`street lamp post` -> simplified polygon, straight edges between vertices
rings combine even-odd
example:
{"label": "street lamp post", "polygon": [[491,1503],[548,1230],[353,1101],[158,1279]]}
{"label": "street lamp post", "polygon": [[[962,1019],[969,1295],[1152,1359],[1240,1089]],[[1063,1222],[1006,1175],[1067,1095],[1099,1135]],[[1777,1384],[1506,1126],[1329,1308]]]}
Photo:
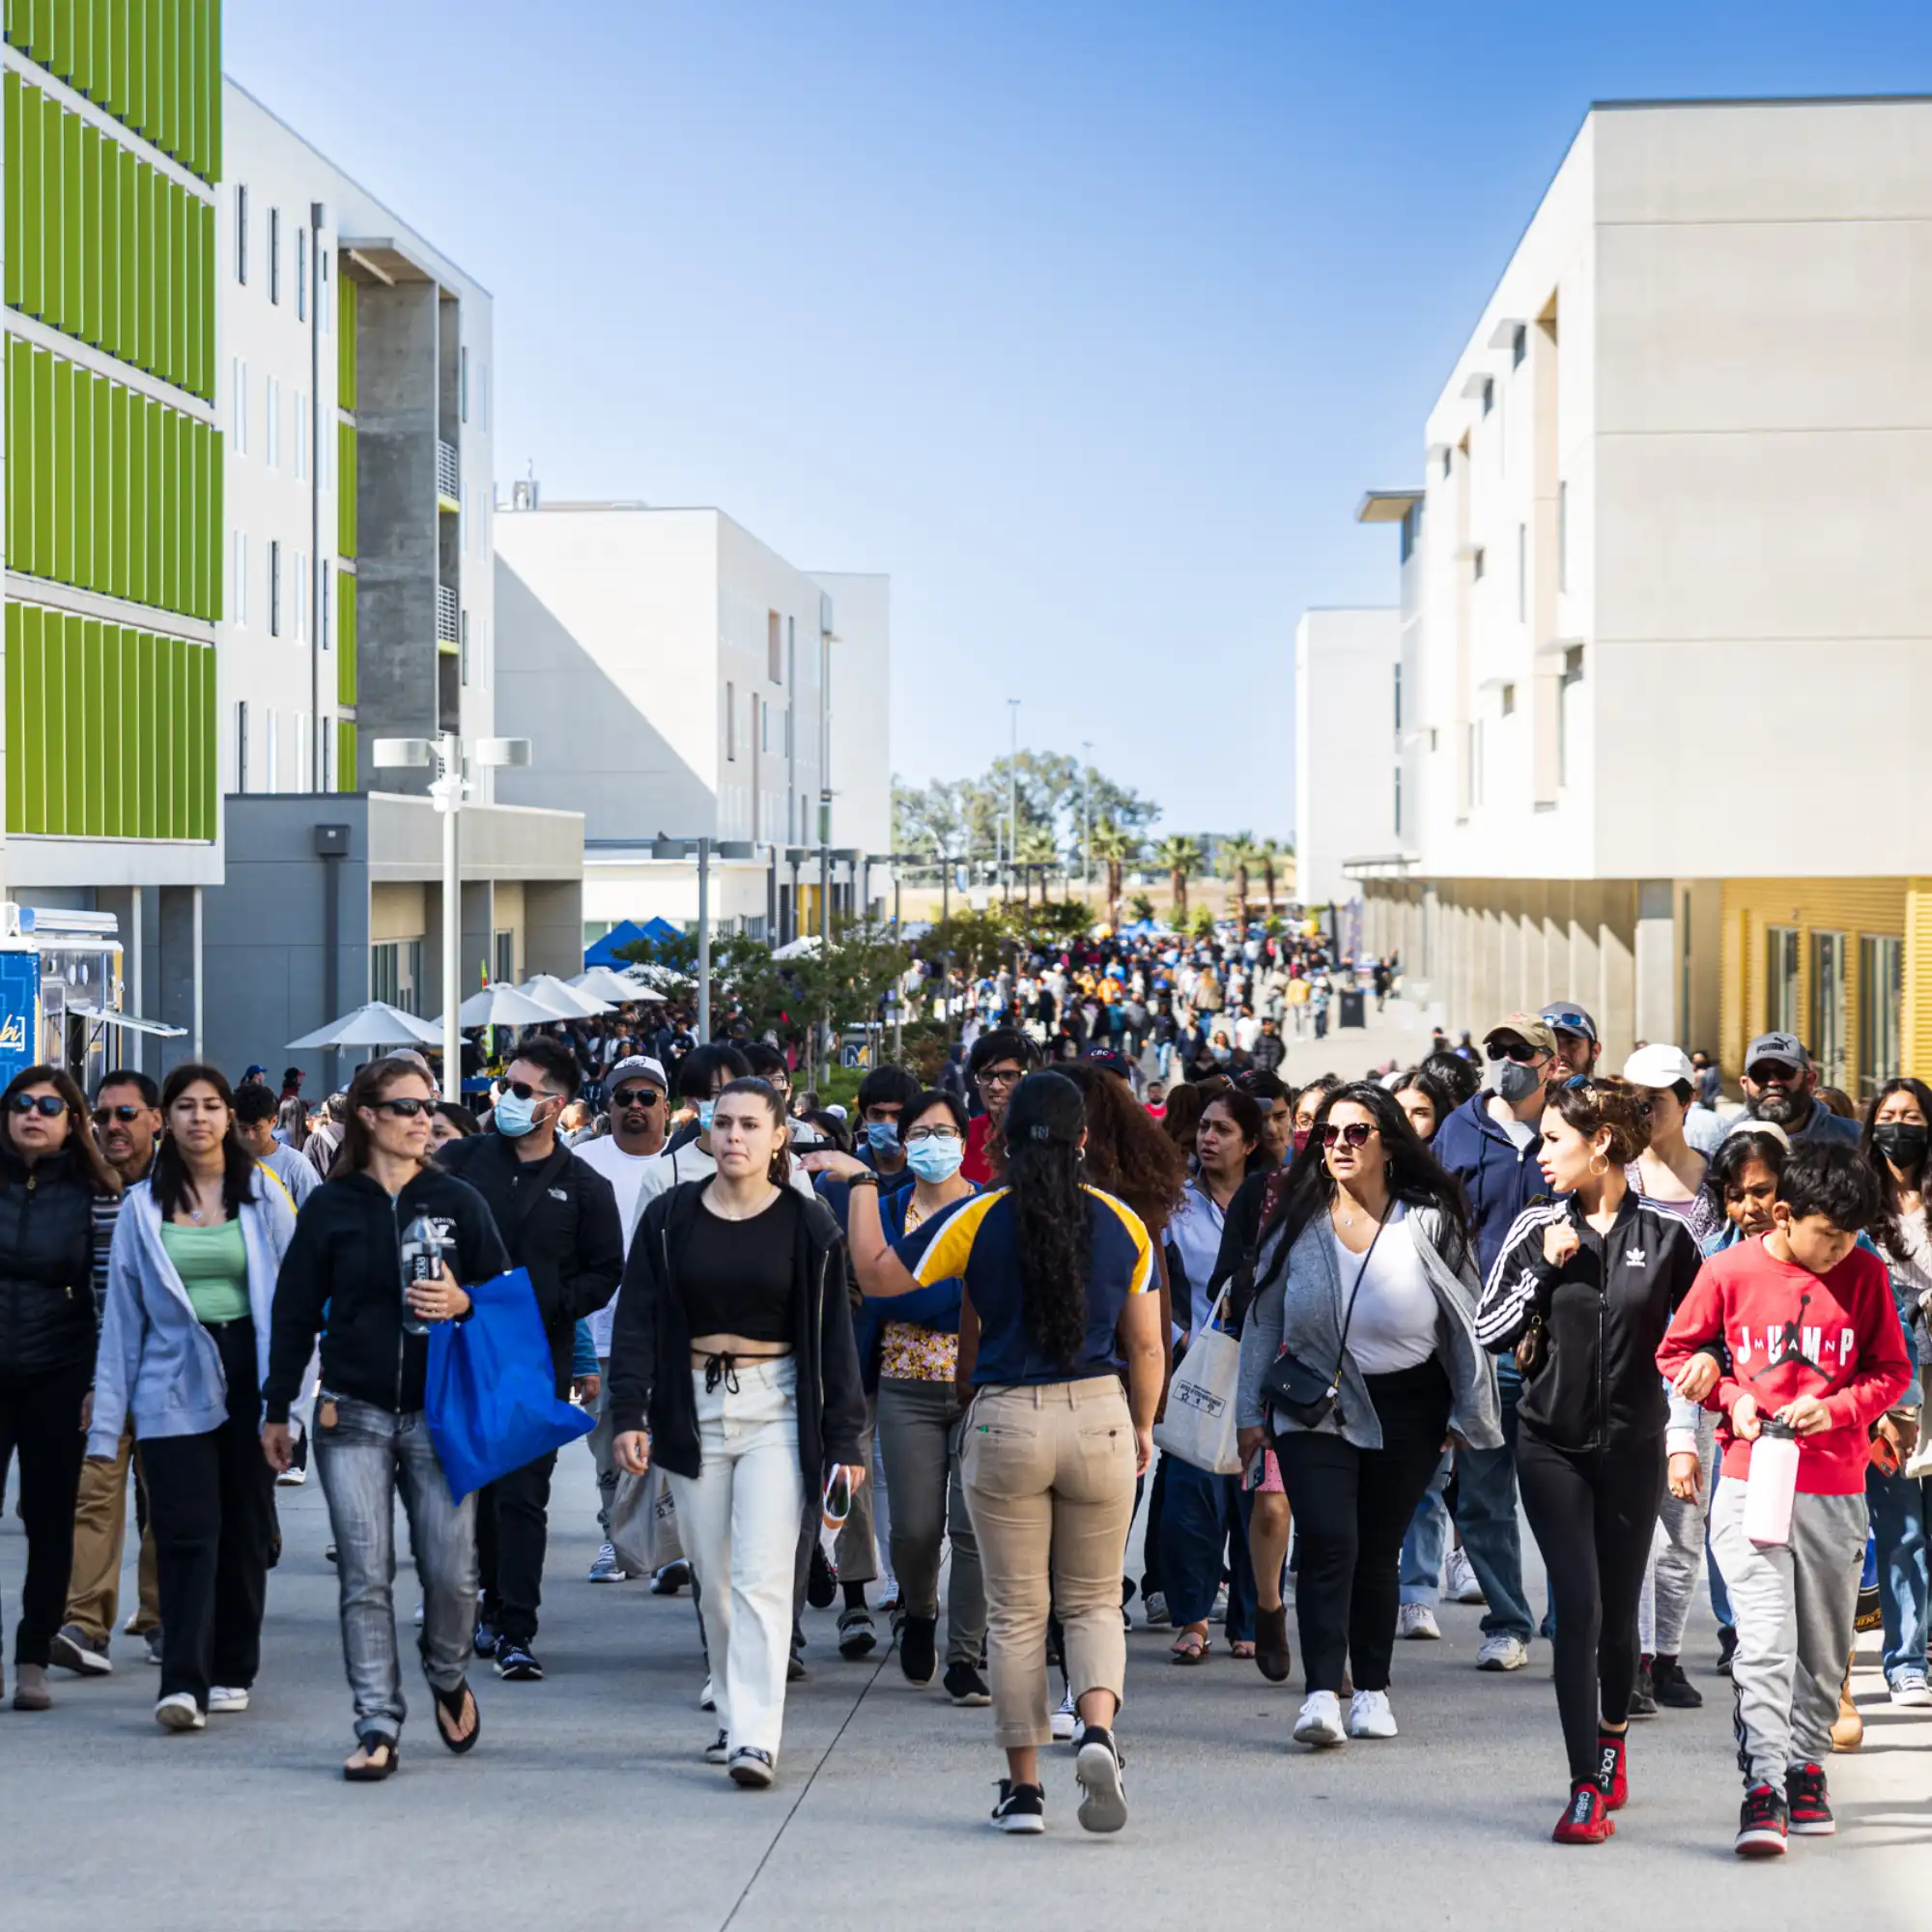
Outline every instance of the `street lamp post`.
{"label": "street lamp post", "polygon": [[1082,857],[1083,863],[1083,895],[1091,912],[1091,848],[1092,819],[1091,814],[1092,741],[1083,741],[1082,805],[1083,822]]}
{"label": "street lamp post", "polygon": [[[371,752],[374,767],[430,769],[436,773],[427,789],[437,811],[442,816],[442,975],[443,1038],[442,1091],[445,1100],[461,1100],[460,1006],[461,1002],[461,888],[459,816],[472,785],[465,774],[464,742],[456,732],[445,732],[436,739],[404,737],[375,740]],[[526,738],[480,738],[471,742],[469,756],[479,768],[526,767],[531,763],[531,742]]]}
{"label": "street lamp post", "polygon": [[1007,898],[1010,899],[1010,871],[1017,859],[1016,777],[1017,743],[1017,720],[1021,699],[1009,697],[1009,743],[1008,841],[1009,879]]}

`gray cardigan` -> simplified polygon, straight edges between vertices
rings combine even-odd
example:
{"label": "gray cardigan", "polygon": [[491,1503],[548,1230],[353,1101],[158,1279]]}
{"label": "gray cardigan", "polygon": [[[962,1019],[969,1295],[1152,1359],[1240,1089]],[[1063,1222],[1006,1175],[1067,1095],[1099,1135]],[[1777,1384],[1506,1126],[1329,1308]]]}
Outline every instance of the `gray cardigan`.
{"label": "gray cardigan", "polygon": [[[1250,1310],[1242,1334],[1236,1420],[1239,1427],[1264,1427],[1263,1378],[1284,1346],[1318,1372],[1330,1373],[1342,1350],[1342,1327],[1350,1286],[1341,1276],[1323,1218],[1316,1217],[1298,1236],[1283,1268],[1269,1278],[1282,1237],[1278,1227],[1260,1247],[1255,1279],[1266,1282]],[[1437,1352],[1451,1386],[1450,1429],[1463,1443],[1482,1450],[1502,1445],[1496,1375],[1492,1359],[1475,1343],[1474,1321],[1482,1291],[1472,1255],[1466,1253],[1460,1270],[1452,1270],[1442,1257],[1442,1224],[1439,1209],[1411,1206],[1405,1214],[1437,1308]],[[1351,1353],[1343,1360],[1338,1411],[1321,1427],[1365,1451],[1382,1447],[1381,1430],[1362,1374]],[[1272,1424],[1278,1433],[1297,1433],[1301,1427],[1277,1411]]]}
{"label": "gray cardigan", "polygon": [[[112,1459],[126,1420],[131,1418],[136,1440],[202,1434],[217,1428],[227,1417],[227,1384],[215,1342],[196,1317],[183,1282],[161,1243],[161,1211],[148,1180],[127,1191],[117,1222],[110,1253],[88,1454]],[[281,1260],[295,1230],[296,1213],[280,1179],[257,1165],[256,1199],[240,1208],[260,1376],[267,1378],[270,1307]]]}

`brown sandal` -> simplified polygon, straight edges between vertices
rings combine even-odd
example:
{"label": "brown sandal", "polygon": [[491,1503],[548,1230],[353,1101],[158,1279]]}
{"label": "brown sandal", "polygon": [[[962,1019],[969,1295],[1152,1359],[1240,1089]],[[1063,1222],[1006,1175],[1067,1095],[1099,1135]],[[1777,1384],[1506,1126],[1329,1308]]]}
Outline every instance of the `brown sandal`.
{"label": "brown sandal", "polygon": [[1199,1665],[1207,1661],[1210,1650],[1210,1643],[1207,1634],[1187,1629],[1171,1648],[1171,1661],[1175,1665],[1191,1666]]}
{"label": "brown sandal", "polygon": [[353,1757],[343,1765],[343,1776],[346,1781],[364,1782],[384,1781],[399,1768],[399,1747],[391,1740],[379,1737],[358,1744],[358,1752],[365,1760],[360,1766],[356,1765]]}

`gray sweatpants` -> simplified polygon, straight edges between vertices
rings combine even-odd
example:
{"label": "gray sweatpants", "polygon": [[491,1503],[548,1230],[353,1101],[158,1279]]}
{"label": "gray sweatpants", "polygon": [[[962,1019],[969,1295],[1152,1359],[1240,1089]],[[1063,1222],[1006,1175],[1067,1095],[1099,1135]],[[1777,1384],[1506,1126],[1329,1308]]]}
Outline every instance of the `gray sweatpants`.
{"label": "gray sweatpants", "polygon": [[948,1605],[948,1662],[978,1665],[986,1627],[986,1605],[979,1550],[965,1503],[959,1449],[960,1407],[953,1383],[893,1378],[881,1380],[877,1402],[881,1459],[890,1479],[892,1501],[890,1549],[905,1610],[913,1616],[937,1617],[942,1548],[950,1533],[952,1558]]}
{"label": "gray sweatpants", "polygon": [[1696,1426],[1701,1486],[1698,1497],[1687,1502],[1665,1493],[1660,1515],[1661,1535],[1654,1546],[1639,1605],[1639,1642],[1644,1655],[1678,1657],[1698,1580],[1705,1573],[1705,1541],[1716,1465],[1716,1412],[1699,1409]]}
{"label": "gray sweatpants", "polygon": [[1788,1546],[1759,1548],[1745,1536],[1742,1525],[1747,1484],[1728,1480],[1720,1485],[1710,1516],[1712,1545],[1731,1600],[1739,1642],[1733,1663],[1739,1761],[1748,1786],[1766,1782],[1781,1792],[1790,1767],[1824,1763],[1832,1753],[1831,1730],[1854,1639],[1856,1605],[1868,1522],[1864,1495],[1797,1495]]}

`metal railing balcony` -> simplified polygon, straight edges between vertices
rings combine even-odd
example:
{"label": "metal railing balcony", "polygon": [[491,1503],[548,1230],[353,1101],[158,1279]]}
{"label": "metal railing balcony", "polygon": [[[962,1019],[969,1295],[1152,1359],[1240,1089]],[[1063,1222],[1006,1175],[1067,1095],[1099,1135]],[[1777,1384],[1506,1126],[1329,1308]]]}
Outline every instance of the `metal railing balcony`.
{"label": "metal railing balcony", "polygon": [[437,484],[439,497],[452,504],[461,504],[461,492],[459,460],[456,446],[439,439],[437,446]]}
{"label": "metal railing balcony", "polygon": [[454,646],[460,644],[460,622],[458,593],[448,585],[439,584],[437,595],[437,638],[440,644]]}

